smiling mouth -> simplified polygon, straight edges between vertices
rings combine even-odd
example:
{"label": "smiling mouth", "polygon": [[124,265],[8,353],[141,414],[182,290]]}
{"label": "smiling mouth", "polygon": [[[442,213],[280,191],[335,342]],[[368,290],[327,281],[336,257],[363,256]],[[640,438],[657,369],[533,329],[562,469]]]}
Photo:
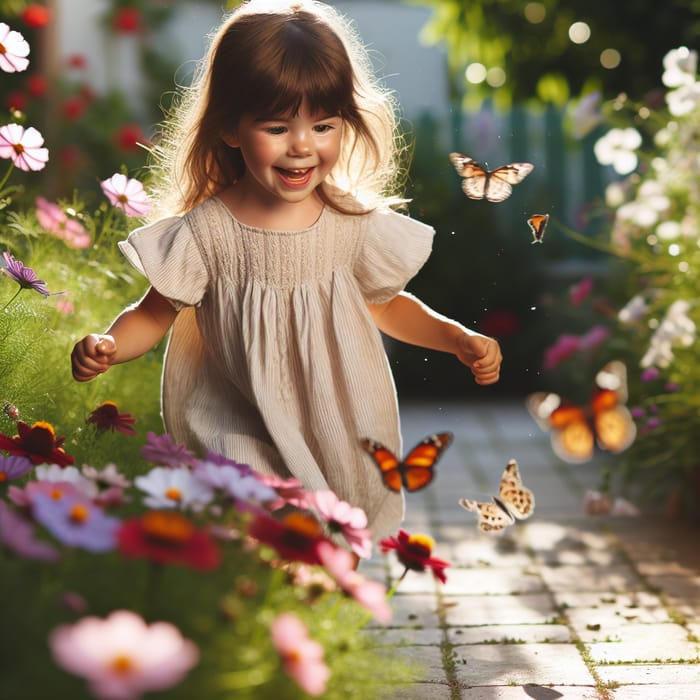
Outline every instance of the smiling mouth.
{"label": "smiling mouth", "polygon": [[310,180],[314,169],[313,167],[306,168],[289,169],[279,168],[275,168],[283,182],[289,186],[301,186],[306,185]]}

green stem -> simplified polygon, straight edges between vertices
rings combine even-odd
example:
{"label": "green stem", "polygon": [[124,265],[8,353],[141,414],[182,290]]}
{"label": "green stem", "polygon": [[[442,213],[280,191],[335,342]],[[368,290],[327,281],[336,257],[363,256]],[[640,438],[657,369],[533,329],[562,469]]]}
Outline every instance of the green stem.
{"label": "green stem", "polygon": [[1,311],[5,311],[10,304],[14,301],[21,292],[23,288],[20,286],[18,290],[12,297],[5,305],[2,309]]}
{"label": "green stem", "polygon": [[2,190],[6,184],[14,168],[14,164],[11,160],[8,169],[3,178],[0,182],[0,196],[4,194]]}

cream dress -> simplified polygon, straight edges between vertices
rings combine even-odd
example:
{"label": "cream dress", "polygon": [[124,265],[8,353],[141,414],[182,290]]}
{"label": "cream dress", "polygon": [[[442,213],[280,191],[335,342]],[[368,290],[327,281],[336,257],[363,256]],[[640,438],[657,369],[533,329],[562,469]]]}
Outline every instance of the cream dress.
{"label": "cream dress", "polygon": [[178,310],[165,353],[161,398],[165,430],[175,439],[202,453],[210,449],[264,473],[297,477],[308,490],[332,489],[341,499],[365,510],[374,539],[395,533],[403,517],[404,497],[385,488],[374,460],[359,446],[359,439],[371,436],[399,455],[402,449],[395,387],[381,337],[365,304],[386,302],[399,293],[429,257],[434,229],[388,209],[355,216],[341,214],[327,205],[314,225],[301,231],[269,231],[241,224],[219,198],[213,197],[181,217],[168,217],[135,230],[118,246],[127,258]]}

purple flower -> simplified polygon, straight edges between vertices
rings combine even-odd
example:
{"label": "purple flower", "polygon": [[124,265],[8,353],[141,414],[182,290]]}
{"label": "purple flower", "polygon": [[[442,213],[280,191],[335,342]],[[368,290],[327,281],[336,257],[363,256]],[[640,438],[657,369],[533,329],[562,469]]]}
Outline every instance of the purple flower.
{"label": "purple flower", "polygon": [[277,498],[277,492],[272,488],[264,484],[253,476],[242,471],[231,465],[225,465],[221,466],[213,462],[203,461],[197,464],[194,469],[194,475],[196,479],[215,489],[223,491],[237,501],[269,501]]}
{"label": "purple flower", "polygon": [[166,466],[172,468],[179,468],[185,466],[193,466],[197,461],[195,454],[183,444],[174,442],[170,435],[166,433],[160,436],[149,430],[146,436],[147,440],[141,451],[141,455],[145,460],[158,465]]}
{"label": "purple flower", "polygon": [[43,494],[38,494],[33,498],[32,511],[35,519],[47,528],[53,536],[68,546],[79,547],[94,552],[106,552],[116,547],[116,533],[120,523],[119,519],[105,515],[100,508],[87,499],[67,496],[57,501]]}
{"label": "purple flower", "polygon": [[40,132],[32,127],[26,129],[19,124],[11,123],[0,128],[0,158],[11,159],[14,165],[23,171],[35,171],[42,170],[49,158],[48,148],[43,147],[44,139]]}
{"label": "purple flower", "polygon": [[38,279],[35,271],[31,268],[25,266],[22,262],[17,260],[9,252],[4,252],[3,256],[6,266],[0,269],[3,272],[14,280],[19,284],[21,289],[33,289],[45,297],[51,296],[44,280]]}
{"label": "purple flower", "polygon": [[150,211],[151,207],[148,197],[144,190],[142,183],[138,179],[130,178],[121,173],[117,173],[105,180],[101,181],[101,186],[103,191],[113,206],[122,209],[127,216],[136,217],[144,216]]}
{"label": "purple flower", "polygon": [[648,367],[642,371],[641,376],[641,381],[647,383],[655,380],[659,378],[660,374],[659,370],[655,367]]}
{"label": "purple flower", "polygon": [[243,474],[255,474],[254,470],[248,464],[235,462],[236,461],[214,452],[208,451],[204,460],[204,461],[221,466],[226,466],[226,465],[234,467]]}
{"label": "purple flower", "polygon": [[8,549],[18,555],[26,558],[47,561],[56,561],[59,557],[59,553],[50,543],[34,539],[35,526],[20,515],[4,501],[0,499],[0,543]]}
{"label": "purple flower", "polygon": [[10,456],[0,456],[0,483],[18,478],[26,474],[33,469],[34,466],[30,459],[24,456],[12,455]]}

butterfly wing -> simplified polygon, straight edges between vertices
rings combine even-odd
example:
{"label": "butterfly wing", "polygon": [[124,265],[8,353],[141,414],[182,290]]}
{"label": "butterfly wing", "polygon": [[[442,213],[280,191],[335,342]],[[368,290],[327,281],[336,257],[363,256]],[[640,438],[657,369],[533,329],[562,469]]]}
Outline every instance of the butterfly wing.
{"label": "butterfly wing", "polygon": [[472,159],[468,159],[461,163],[460,173],[463,179],[461,185],[463,191],[468,198],[479,200],[484,198],[486,193],[490,176],[489,172],[477,162]]}
{"label": "butterfly wing", "polygon": [[453,152],[449,154],[450,161],[459,175],[463,177],[467,176],[466,173],[466,166],[470,164],[474,164],[478,165],[474,159],[469,156],[457,152]]}
{"label": "butterfly wing", "polygon": [[360,439],[360,444],[370,455],[380,470],[384,484],[393,491],[398,492],[402,489],[402,479],[399,467],[400,463],[396,456],[386,447],[374,440],[368,438]]}
{"label": "butterfly wing", "polygon": [[636,425],[629,410],[624,404],[627,399],[627,382],[625,365],[619,361],[612,361],[603,367],[596,376],[596,388],[591,405],[597,443],[601,448],[614,453],[622,452],[630,446],[636,437]]}
{"label": "butterfly wing", "polygon": [[530,413],[538,424],[545,432],[549,432],[552,449],[562,460],[572,463],[583,463],[592,459],[595,443],[595,439],[593,429],[584,410],[576,406],[563,402],[560,396],[554,393],[536,392],[527,396],[526,405]]}
{"label": "butterfly wing", "polygon": [[512,193],[512,186],[519,183],[534,169],[534,165],[524,162],[519,162],[502,166],[488,173],[488,177],[485,186],[484,197],[491,202],[501,202],[508,198]]}
{"label": "butterfly wing", "polygon": [[496,502],[501,501],[506,509],[517,519],[525,519],[530,517],[534,511],[535,501],[533,492],[525,486],[522,481],[517,463],[515,459],[510,459],[503,473],[500,485],[498,498]]}
{"label": "butterfly wing", "polygon": [[527,221],[533,236],[532,244],[543,242],[543,238],[549,219],[549,214],[533,214]]}
{"label": "butterfly wing", "polygon": [[434,477],[434,467],[444,451],[452,441],[454,435],[450,432],[444,432],[428,436],[410,450],[399,467],[403,478],[403,484],[407,491],[415,491],[423,488],[429,484]]}
{"label": "butterfly wing", "polygon": [[459,499],[459,505],[466,509],[477,513],[477,526],[480,531],[491,534],[500,534],[510,525],[515,521],[514,516],[495,501],[489,503],[479,502],[467,499]]}

